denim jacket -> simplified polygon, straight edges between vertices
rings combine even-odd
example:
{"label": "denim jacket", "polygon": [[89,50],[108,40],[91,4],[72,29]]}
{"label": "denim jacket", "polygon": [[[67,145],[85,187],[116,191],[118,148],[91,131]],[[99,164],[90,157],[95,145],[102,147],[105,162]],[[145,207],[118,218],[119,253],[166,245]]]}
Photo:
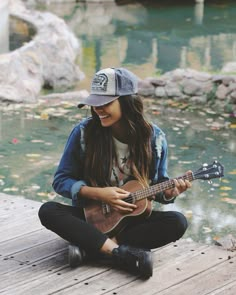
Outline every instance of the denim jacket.
{"label": "denim jacket", "polygon": [[[92,118],[86,118],[74,127],[67,141],[58,167],[54,176],[53,184],[52,185],[56,193],[64,197],[72,199],[72,206],[84,206],[86,201],[84,198],[78,198],[78,193],[83,185],[89,185],[84,180],[84,164],[85,152],[84,129],[88,122]],[[150,168],[150,175],[151,185],[164,181],[169,179],[167,172],[167,144],[165,135],[159,127],[153,124],[153,132],[151,142],[153,157],[152,164]],[[163,193],[157,193],[155,200],[158,202],[166,204],[174,201],[174,199],[166,201]]]}

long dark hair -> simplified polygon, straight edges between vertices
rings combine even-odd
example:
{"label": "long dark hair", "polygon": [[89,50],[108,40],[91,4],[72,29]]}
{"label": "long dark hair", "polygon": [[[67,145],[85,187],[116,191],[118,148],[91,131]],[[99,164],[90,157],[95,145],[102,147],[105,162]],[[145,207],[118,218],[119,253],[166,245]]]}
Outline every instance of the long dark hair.
{"label": "long dark hair", "polygon": [[[122,96],[118,98],[121,107],[122,119],[127,127],[128,135],[129,159],[131,175],[140,182],[144,186],[148,185],[149,174],[149,170],[151,162],[152,153],[151,150],[151,141],[152,127],[145,119],[143,113],[143,103],[141,98],[137,95],[130,95],[126,96]],[[85,129],[85,143],[86,147],[85,166],[85,179],[90,182],[94,186],[109,186],[113,164],[116,159],[116,154],[112,135],[111,128],[102,126],[99,118],[92,108],[91,109],[92,118],[89,122]]]}

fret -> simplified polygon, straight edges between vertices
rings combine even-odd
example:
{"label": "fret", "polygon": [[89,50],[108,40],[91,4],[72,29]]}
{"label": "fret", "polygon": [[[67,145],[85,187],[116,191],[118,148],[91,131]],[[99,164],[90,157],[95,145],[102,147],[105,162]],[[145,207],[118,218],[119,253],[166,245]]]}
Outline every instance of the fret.
{"label": "fret", "polygon": [[[150,197],[160,192],[162,192],[168,189],[175,188],[174,179],[170,179],[161,183],[159,183],[150,187],[139,190],[133,193],[131,193],[132,198],[134,198],[134,200],[140,200],[145,198]],[[186,179],[190,181],[193,181],[194,178],[193,173],[189,173],[176,178],[177,179]]]}

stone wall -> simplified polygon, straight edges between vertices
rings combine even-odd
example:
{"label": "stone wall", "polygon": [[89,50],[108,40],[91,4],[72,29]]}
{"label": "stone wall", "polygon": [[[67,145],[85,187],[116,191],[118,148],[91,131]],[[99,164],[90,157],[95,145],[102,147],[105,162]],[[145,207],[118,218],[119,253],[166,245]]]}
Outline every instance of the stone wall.
{"label": "stone wall", "polygon": [[181,102],[188,102],[194,105],[204,106],[205,104],[212,105],[219,111],[223,111],[236,114],[236,75],[212,75],[208,73],[200,72],[190,69],[177,69],[167,73],[157,78],[150,77],[139,81],[139,94],[150,97],[154,97],[158,99],[172,99]]}

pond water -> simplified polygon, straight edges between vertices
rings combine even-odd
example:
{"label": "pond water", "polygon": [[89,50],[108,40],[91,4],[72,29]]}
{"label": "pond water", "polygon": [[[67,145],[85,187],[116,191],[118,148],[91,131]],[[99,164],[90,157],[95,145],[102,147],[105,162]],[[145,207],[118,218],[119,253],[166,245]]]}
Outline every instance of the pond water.
{"label": "pond water", "polygon": [[[201,111],[194,110],[180,111],[174,108],[163,108],[158,105],[153,110],[153,103],[150,109],[150,99],[145,102],[146,115],[163,129],[167,136],[169,148],[169,171],[170,177],[176,177],[182,175],[189,169],[195,172],[205,163],[211,164],[215,159],[225,166],[225,176],[221,180],[217,178],[211,183],[201,180],[194,181],[192,189],[178,198],[174,205],[158,206],[161,210],[173,209],[183,212],[188,218],[190,226],[186,236],[198,241],[210,243],[215,239],[229,233],[236,234],[235,224],[236,220],[235,212],[236,200],[236,169],[235,165],[236,153],[236,144],[235,123],[231,122],[226,114],[216,115],[211,110]],[[0,191],[10,194],[22,195],[28,198],[40,201],[53,200],[65,203],[67,200],[55,194],[51,186],[52,178],[67,138],[72,128],[82,117],[87,116],[87,110],[76,110],[76,102],[60,101],[52,103],[43,102],[35,108],[31,105],[19,108],[13,107],[0,111],[0,160],[1,164],[0,179]]]}
{"label": "pond water", "polygon": [[[50,10],[64,17],[71,28],[81,40],[82,51],[78,61],[87,78],[75,87],[79,89],[89,89],[88,84],[93,73],[101,67],[122,65],[130,69],[142,78],[179,67],[189,67],[199,70],[220,71],[224,64],[236,59],[235,47],[236,33],[235,19],[236,5],[229,1],[219,4],[211,2],[200,7],[194,4],[172,5],[157,5],[152,7],[148,4],[135,3],[126,5],[84,3],[74,4],[52,4],[47,7],[37,7]],[[151,99],[145,99],[146,115],[161,127],[167,135],[169,147],[169,173],[172,178],[178,176],[190,169],[195,171],[204,163],[211,163],[216,159],[225,166],[225,176],[221,180],[216,179],[211,183],[199,180],[194,181],[192,189],[177,199],[176,204],[160,207],[162,210],[173,209],[183,212],[188,218],[190,226],[185,236],[211,244],[216,239],[229,233],[236,234],[235,224],[236,188],[236,169],[235,165],[236,147],[235,121],[226,114],[217,115],[210,109],[197,110],[183,104],[169,102],[168,106],[154,103]],[[52,178],[68,135],[72,128],[79,120],[87,115],[87,110],[77,110],[75,101],[50,101],[44,100],[35,105],[8,106],[0,109],[0,191],[8,194],[23,195],[28,198],[41,201],[54,200],[62,202],[68,202],[54,193],[51,186]]]}
{"label": "pond water", "polygon": [[[43,9],[47,9],[64,18],[71,29],[81,41],[82,52],[78,62],[81,68],[89,78],[100,68],[111,66],[125,66],[142,78],[162,73],[178,68],[192,68],[200,71],[219,72],[229,62],[236,61],[236,28],[235,24],[236,6],[235,1],[210,1],[196,4],[192,1],[171,1],[130,1],[125,5],[126,1],[122,1],[123,5],[112,3],[82,3],[61,4],[52,3],[45,7],[37,7]],[[88,85],[86,80],[81,85]]]}

